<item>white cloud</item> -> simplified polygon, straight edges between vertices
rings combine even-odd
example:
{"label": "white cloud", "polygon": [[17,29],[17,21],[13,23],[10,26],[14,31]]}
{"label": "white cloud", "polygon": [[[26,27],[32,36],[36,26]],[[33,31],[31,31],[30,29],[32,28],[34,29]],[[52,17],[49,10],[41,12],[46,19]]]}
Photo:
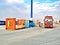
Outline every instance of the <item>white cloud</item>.
{"label": "white cloud", "polygon": [[[21,19],[29,19],[30,17],[30,8],[29,10],[30,6],[28,4],[25,8],[24,6],[24,10],[23,8],[18,8],[18,7],[14,5],[15,6],[10,6],[9,8],[5,10],[1,10],[0,12],[1,18],[5,20],[6,17],[13,17]],[[4,17],[4,15],[5,15],[5,16]]]}
{"label": "white cloud", "polygon": [[48,15],[52,15],[55,19],[59,17],[60,17],[60,14],[59,16],[60,13],[59,12],[60,8],[59,10],[60,5],[60,1],[56,1],[58,2],[50,3],[44,3],[34,2],[33,6],[34,4],[33,8],[34,16],[35,19],[39,19],[40,20],[44,18],[44,16]]}
{"label": "white cloud", "polygon": [[47,3],[39,4],[36,2],[35,2],[33,7],[34,11],[55,11],[57,9],[55,9],[57,5],[55,5],[52,3],[53,4],[49,3],[51,4]]}
{"label": "white cloud", "polygon": [[6,0],[6,2],[10,4],[17,3],[24,3],[24,0]]}
{"label": "white cloud", "polygon": [[[34,17],[32,18],[36,19],[43,20],[44,16],[49,15],[51,15],[55,17],[59,17],[59,13],[60,14],[58,10],[59,10],[60,10],[60,9],[58,9],[57,5],[58,6],[60,6],[60,3],[59,5],[60,2],[49,3],[44,3],[42,4],[37,2],[33,2],[35,3],[33,4],[34,6],[33,7],[34,11],[33,9],[34,15]],[[7,5],[11,7],[5,10],[1,10],[3,11],[0,10],[0,12],[1,18],[10,17],[12,17],[21,18],[19,19],[23,18],[27,19],[30,18],[30,5],[26,4],[28,5],[26,5],[22,8],[15,6],[17,5],[11,5],[13,6],[9,5]],[[7,4],[11,4],[16,3],[20,4],[20,3],[24,3],[24,0],[6,0]],[[19,1],[20,1],[21,2],[19,2]],[[22,5],[23,5],[24,4],[22,4]],[[20,6],[20,5],[19,4],[19,6]],[[4,17],[4,15],[5,15],[5,16]]]}
{"label": "white cloud", "polygon": [[44,3],[34,2],[33,7],[34,11],[56,11],[58,7],[56,7],[60,5],[60,1],[56,1],[58,2],[50,3]]}

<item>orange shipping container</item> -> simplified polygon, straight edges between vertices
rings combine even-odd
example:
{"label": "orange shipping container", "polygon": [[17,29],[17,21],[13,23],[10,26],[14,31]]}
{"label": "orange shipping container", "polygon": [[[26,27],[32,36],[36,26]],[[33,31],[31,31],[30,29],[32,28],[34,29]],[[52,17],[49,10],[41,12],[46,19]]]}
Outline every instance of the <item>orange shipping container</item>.
{"label": "orange shipping container", "polygon": [[16,18],[6,18],[6,30],[15,30],[16,28]]}
{"label": "orange shipping container", "polygon": [[18,26],[23,25],[25,24],[25,20],[23,18],[22,20],[18,20]]}
{"label": "orange shipping container", "polygon": [[18,28],[25,28],[25,20],[23,19],[19,20],[18,18]]}

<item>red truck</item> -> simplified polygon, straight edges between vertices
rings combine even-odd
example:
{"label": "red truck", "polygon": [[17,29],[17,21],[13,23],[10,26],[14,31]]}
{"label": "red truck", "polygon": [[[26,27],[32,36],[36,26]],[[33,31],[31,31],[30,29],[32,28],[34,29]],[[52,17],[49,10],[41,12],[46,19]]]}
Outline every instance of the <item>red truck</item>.
{"label": "red truck", "polygon": [[53,28],[53,16],[45,16],[44,21],[44,27],[47,28]]}

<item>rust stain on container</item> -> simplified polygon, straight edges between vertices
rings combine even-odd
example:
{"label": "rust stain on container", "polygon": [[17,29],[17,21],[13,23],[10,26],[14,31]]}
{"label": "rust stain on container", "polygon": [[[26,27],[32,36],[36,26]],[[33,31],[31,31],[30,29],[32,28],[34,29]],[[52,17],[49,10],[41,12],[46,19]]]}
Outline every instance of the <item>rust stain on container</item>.
{"label": "rust stain on container", "polygon": [[16,18],[6,18],[6,30],[15,30],[16,28]]}

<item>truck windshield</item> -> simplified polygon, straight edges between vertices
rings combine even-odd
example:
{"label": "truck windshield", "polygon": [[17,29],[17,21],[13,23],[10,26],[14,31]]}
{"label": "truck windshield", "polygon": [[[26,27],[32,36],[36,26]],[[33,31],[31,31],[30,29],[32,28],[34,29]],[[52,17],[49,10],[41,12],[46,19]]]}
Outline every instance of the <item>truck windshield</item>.
{"label": "truck windshield", "polygon": [[44,21],[48,22],[52,22],[54,20],[52,19],[45,19]]}

